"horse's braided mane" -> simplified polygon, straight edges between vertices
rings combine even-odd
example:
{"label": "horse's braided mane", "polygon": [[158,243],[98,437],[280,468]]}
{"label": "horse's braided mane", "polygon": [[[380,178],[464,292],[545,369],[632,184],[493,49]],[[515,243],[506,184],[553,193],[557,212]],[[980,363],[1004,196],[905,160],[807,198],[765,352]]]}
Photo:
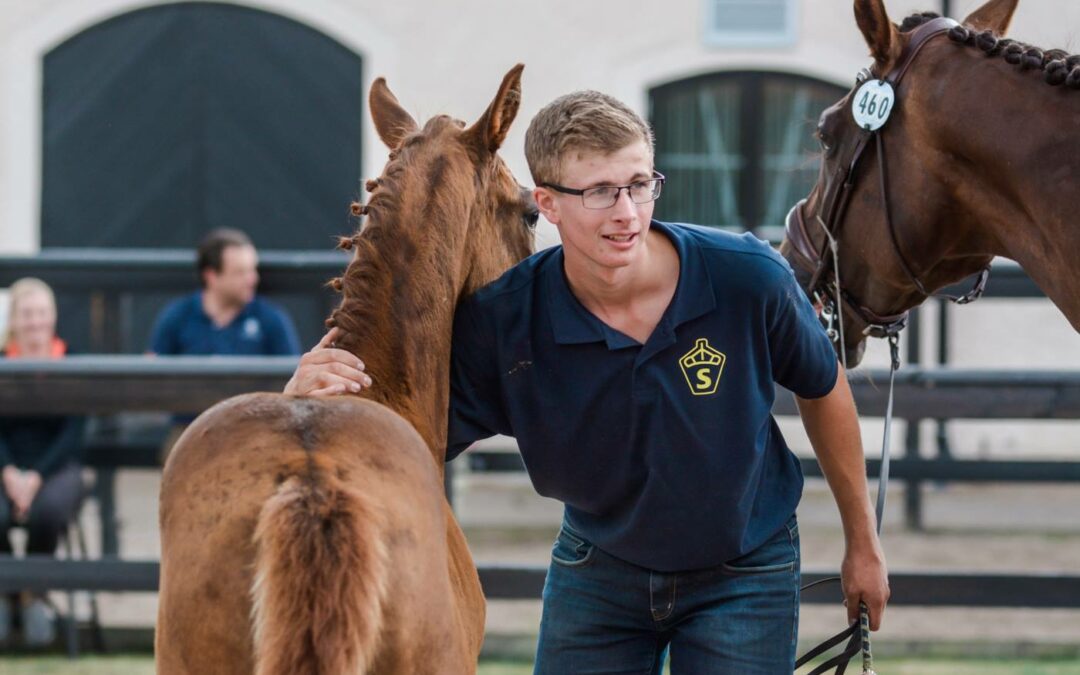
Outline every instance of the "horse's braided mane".
{"label": "horse's braided mane", "polygon": [[335,310],[327,321],[327,326],[338,326],[347,333],[355,332],[352,319],[376,308],[370,293],[357,292],[385,274],[385,261],[378,253],[378,242],[388,237],[398,237],[396,222],[400,207],[396,179],[404,172],[404,166],[398,161],[396,152],[391,152],[390,161],[380,178],[366,181],[365,189],[372,194],[366,205],[355,200],[350,206],[350,213],[357,218],[377,214],[379,218],[368,218],[352,237],[339,237],[338,248],[347,251],[356,251],[354,259],[347,267],[342,277],[332,279],[328,284],[335,290],[343,293],[343,304]]}
{"label": "horse's braided mane", "polygon": [[[1001,38],[991,30],[978,31],[971,27],[962,25],[952,28],[948,33],[948,37],[955,43],[980,49],[989,57],[1002,57],[1009,63],[1017,66],[1022,70],[1043,70],[1045,82],[1053,86],[1065,85],[1072,89],[1080,89],[1080,55],[1070,55],[1067,51],[1059,49],[1045,50],[1007,38]],[[900,26],[901,32],[908,32],[940,15],[932,12],[922,12],[906,17]]]}
{"label": "horse's braided mane", "polygon": [[[365,188],[371,195],[365,205],[358,200],[351,203],[350,212],[357,219],[368,216],[351,237],[339,237],[337,248],[355,252],[343,275],[331,280],[326,284],[342,295],[341,303],[326,321],[326,327],[339,327],[346,349],[349,344],[371,344],[367,338],[373,338],[371,325],[363,319],[389,311],[385,304],[389,298],[379,291],[379,284],[390,278],[393,265],[400,261],[386,260],[386,252],[401,248],[401,240],[404,235],[399,226],[400,202],[398,180],[407,168],[399,158],[400,148],[390,153],[389,162],[379,178],[366,181]],[[389,373],[398,382],[404,382],[403,373]],[[390,367],[402,365],[394,361]]]}

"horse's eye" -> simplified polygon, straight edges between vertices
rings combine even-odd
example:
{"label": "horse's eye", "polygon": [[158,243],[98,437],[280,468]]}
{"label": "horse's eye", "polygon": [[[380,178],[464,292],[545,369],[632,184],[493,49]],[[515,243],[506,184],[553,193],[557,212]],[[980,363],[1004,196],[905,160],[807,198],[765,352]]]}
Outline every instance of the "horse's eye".
{"label": "horse's eye", "polygon": [[829,138],[824,133],[821,128],[818,128],[814,134],[821,146],[824,153],[829,154],[832,148],[832,145]]}
{"label": "horse's eye", "polygon": [[531,229],[536,227],[539,219],[539,209],[531,209],[523,213],[522,218],[526,226]]}

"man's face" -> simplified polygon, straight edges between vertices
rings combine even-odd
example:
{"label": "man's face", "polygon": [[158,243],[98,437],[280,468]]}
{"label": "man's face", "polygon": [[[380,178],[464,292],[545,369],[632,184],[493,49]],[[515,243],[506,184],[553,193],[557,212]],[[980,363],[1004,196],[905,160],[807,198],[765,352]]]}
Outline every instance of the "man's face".
{"label": "man's face", "polygon": [[251,246],[226,246],[222,252],[222,263],[220,272],[210,269],[205,270],[206,289],[224,304],[244,306],[253,299],[259,279],[257,269],[258,260],[256,250]]}
{"label": "man's face", "polygon": [[[654,209],[654,202],[635,204],[626,190],[621,190],[615,204],[605,209],[586,209],[581,196],[560,193],[550,188],[537,188],[535,194],[537,203],[544,216],[559,229],[567,264],[598,268],[613,269],[632,265],[643,249]],[[571,154],[562,160],[562,175],[558,184],[568,188],[585,189],[600,186],[623,186],[652,178],[654,159],[646,142],[642,140],[609,154],[591,152]]]}

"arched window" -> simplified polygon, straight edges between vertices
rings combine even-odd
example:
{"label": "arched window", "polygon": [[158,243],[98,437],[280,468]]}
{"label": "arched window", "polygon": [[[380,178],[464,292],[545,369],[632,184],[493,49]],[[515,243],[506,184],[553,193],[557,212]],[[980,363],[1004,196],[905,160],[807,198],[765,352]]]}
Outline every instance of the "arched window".
{"label": "arched window", "polygon": [[347,215],[349,200],[357,195],[361,166],[362,65],[360,57],[331,38],[291,19],[254,9],[225,4],[196,2],[159,5],[124,14],[89,28],[56,47],[44,58],[42,246],[174,247],[191,248],[209,228],[227,226],[246,230],[261,249],[328,249],[334,235],[354,229]]}
{"label": "arched window", "polygon": [[753,230],[768,239],[778,239],[787,209],[807,194],[817,177],[819,146],[812,136],[820,112],[846,94],[842,87],[800,76],[767,72],[714,73],[664,85],[650,91],[650,117],[657,136],[656,166],[669,179],[655,212],[658,219],[722,227],[737,230]]}

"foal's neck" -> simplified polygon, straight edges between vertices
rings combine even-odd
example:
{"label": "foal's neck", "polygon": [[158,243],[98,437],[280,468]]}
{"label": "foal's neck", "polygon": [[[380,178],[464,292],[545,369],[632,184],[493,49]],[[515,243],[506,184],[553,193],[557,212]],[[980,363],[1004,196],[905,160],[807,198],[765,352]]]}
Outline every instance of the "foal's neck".
{"label": "foal's neck", "polygon": [[338,346],[360,356],[374,384],[360,395],[388,406],[411,423],[431,449],[438,468],[442,471],[445,457],[449,395],[450,343],[458,284],[456,266],[435,265],[435,261],[453,260],[450,251],[441,256],[430,253],[404,228],[371,224],[356,241],[356,254],[343,279],[343,300],[333,319],[344,331]]}

